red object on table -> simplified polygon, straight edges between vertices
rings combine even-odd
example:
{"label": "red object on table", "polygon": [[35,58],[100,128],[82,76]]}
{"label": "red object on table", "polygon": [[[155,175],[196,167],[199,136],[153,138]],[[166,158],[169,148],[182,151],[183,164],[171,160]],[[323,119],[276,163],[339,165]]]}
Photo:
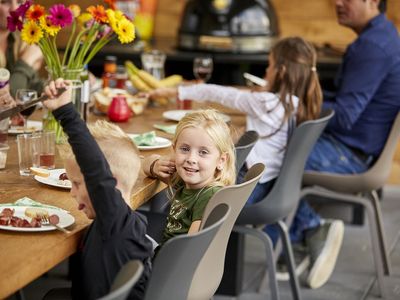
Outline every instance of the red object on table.
{"label": "red object on table", "polygon": [[179,97],[176,101],[177,107],[177,109],[185,110],[189,110],[192,109],[192,100],[187,100],[189,99],[180,100]]}
{"label": "red object on table", "polygon": [[122,95],[116,95],[118,96],[114,96],[110,105],[108,112],[108,116],[111,121],[116,122],[125,122],[131,117],[132,113],[132,112],[126,101],[126,97]]}

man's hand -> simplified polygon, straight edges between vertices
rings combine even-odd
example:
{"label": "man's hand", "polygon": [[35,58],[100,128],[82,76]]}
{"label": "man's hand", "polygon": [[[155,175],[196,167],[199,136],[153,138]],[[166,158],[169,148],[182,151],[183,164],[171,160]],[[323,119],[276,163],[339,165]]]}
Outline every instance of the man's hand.
{"label": "man's hand", "polygon": [[[45,94],[49,96],[50,100],[47,100],[42,103],[50,110],[54,110],[71,102],[72,93],[71,92],[71,82],[60,78],[55,81],[51,81],[48,86],[45,87],[44,92]],[[62,89],[60,88],[66,88],[65,92],[58,96],[58,89]]]}

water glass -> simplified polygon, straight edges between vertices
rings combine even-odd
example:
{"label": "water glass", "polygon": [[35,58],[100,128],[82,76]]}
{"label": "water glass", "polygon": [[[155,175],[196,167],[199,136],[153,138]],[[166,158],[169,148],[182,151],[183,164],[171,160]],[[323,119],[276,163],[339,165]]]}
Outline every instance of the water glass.
{"label": "water glass", "polygon": [[4,169],[6,165],[7,157],[7,153],[9,149],[9,146],[6,144],[0,144],[0,169]]}
{"label": "water glass", "polygon": [[34,166],[47,169],[54,169],[55,167],[55,153],[56,135],[54,131],[43,131],[43,132],[39,134],[40,138],[40,145],[38,154],[35,157],[34,162]]}
{"label": "water glass", "polygon": [[7,143],[8,137],[9,119],[10,118],[7,118],[0,121],[0,143],[5,144]]}
{"label": "water glass", "polygon": [[163,79],[164,77],[164,65],[166,57],[166,55],[162,52],[158,50],[153,50],[148,52],[144,52],[141,56],[142,66],[144,70],[151,74],[156,78],[159,79]]}
{"label": "water glass", "polygon": [[23,134],[17,135],[17,146],[18,150],[19,168],[20,175],[24,176],[28,176],[31,174],[30,167],[32,167],[34,159],[39,152],[40,144],[40,135],[36,134],[29,134],[25,133]]}

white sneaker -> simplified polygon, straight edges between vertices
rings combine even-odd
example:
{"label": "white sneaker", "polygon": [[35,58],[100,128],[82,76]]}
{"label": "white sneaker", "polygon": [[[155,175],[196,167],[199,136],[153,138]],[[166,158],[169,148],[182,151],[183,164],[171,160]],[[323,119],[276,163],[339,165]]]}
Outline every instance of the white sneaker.
{"label": "white sneaker", "polygon": [[326,221],[317,228],[309,231],[306,235],[306,242],[310,252],[311,265],[309,274],[307,278],[307,283],[311,289],[315,289],[320,287],[326,283],[330,277],[334,269],[339,252],[342,244],[344,232],[344,223],[340,220],[334,220],[330,221]]}

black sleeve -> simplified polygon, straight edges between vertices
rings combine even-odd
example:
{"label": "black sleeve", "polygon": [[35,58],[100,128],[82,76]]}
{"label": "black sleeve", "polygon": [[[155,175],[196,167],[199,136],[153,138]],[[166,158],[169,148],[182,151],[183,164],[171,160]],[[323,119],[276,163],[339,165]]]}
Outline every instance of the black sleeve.
{"label": "black sleeve", "polygon": [[68,140],[84,178],[89,196],[96,213],[96,219],[99,225],[103,238],[108,239],[112,234],[120,229],[118,220],[124,219],[130,210],[129,206],[126,204],[120,192],[116,187],[117,183],[101,150],[89,131],[85,123],[76,111],[72,102],[53,111],[55,118],[60,121],[65,133],[68,135]]}

